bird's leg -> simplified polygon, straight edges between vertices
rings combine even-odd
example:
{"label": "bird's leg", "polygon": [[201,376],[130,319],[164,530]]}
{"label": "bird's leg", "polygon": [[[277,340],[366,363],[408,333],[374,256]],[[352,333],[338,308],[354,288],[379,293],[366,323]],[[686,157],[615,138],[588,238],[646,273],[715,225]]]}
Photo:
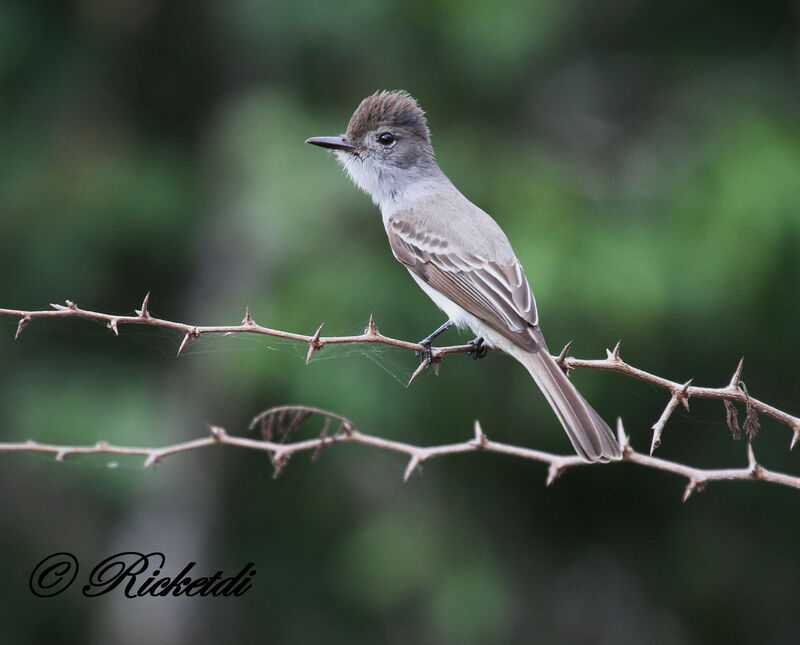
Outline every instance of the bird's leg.
{"label": "bird's leg", "polygon": [[448,320],[429,335],[418,343],[423,346],[424,350],[423,352],[416,352],[417,357],[421,354],[424,356],[423,361],[429,365],[432,361],[432,355],[431,344],[434,339],[454,324],[452,320]]}
{"label": "bird's leg", "polygon": [[483,358],[486,356],[488,349],[484,342],[484,339],[481,337],[477,337],[467,343],[474,348],[466,353],[468,357],[474,360],[478,360]]}

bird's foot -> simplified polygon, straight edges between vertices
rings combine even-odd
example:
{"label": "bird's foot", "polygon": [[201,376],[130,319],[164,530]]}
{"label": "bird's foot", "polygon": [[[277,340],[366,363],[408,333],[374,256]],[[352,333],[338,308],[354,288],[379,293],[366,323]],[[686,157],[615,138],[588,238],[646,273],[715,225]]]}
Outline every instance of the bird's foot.
{"label": "bird's foot", "polygon": [[448,320],[428,336],[417,343],[423,347],[423,351],[416,351],[415,354],[423,357],[421,362],[429,366],[432,362],[433,357],[432,350],[432,341],[438,336],[451,326],[453,325],[453,322]]}
{"label": "bird's foot", "polygon": [[466,343],[473,348],[466,353],[468,357],[474,360],[478,360],[483,358],[486,356],[488,349],[482,337],[478,337]]}
{"label": "bird's foot", "polygon": [[427,339],[422,340],[418,343],[423,346],[423,351],[416,351],[415,354],[416,356],[421,357],[421,363],[426,363],[424,364],[431,365],[433,356],[432,353],[432,341]]}

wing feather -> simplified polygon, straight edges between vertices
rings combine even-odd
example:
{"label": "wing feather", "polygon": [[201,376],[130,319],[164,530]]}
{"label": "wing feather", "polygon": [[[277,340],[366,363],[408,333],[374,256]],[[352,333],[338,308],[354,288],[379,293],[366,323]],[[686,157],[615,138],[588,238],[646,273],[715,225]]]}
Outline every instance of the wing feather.
{"label": "wing feather", "polygon": [[461,245],[455,253],[447,239],[429,230],[421,231],[411,219],[396,216],[388,220],[386,228],[392,250],[396,258],[411,271],[438,291],[516,344],[530,351],[537,349],[540,343],[530,329],[538,324],[536,305],[527,280],[519,262],[515,257],[507,263],[487,259],[483,254],[471,252]]}

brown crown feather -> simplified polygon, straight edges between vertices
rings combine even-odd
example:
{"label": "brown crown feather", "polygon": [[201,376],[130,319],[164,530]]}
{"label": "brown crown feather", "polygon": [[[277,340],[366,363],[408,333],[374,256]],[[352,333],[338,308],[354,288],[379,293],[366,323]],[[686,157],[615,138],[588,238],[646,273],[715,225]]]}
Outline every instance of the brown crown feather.
{"label": "brown crown feather", "polygon": [[377,92],[363,100],[353,114],[348,125],[346,135],[349,141],[357,142],[367,133],[382,127],[389,129],[401,127],[426,141],[430,140],[425,114],[412,96],[403,90],[389,91],[384,91]]}

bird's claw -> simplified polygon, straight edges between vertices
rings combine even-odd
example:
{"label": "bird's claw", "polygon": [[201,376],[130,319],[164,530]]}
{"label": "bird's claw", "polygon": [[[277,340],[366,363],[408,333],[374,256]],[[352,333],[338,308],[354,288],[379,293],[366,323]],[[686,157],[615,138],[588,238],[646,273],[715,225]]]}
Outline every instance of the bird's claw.
{"label": "bird's claw", "polygon": [[478,360],[483,358],[486,356],[488,349],[482,337],[478,337],[466,343],[473,348],[466,353],[468,357],[474,360]]}
{"label": "bird's claw", "polygon": [[437,361],[435,364],[431,342],[431,338],[426,338],[418,343],[424,348],[420,351],[415,351],[415,356],[422,357],[418,366],[407,383],[407,387],[410,387],[417,377],[432,366],[438,375],[438,361],[440,360],[437,356]]}
{"label": "bird's claw", "polygon": [[433,360],[432,344],[432,340],[423,340],[418,344],[422,345],[423,349],[422,351],[415,351],[415,355],[422,358],[421,363],[424,363],[430,366]]}

